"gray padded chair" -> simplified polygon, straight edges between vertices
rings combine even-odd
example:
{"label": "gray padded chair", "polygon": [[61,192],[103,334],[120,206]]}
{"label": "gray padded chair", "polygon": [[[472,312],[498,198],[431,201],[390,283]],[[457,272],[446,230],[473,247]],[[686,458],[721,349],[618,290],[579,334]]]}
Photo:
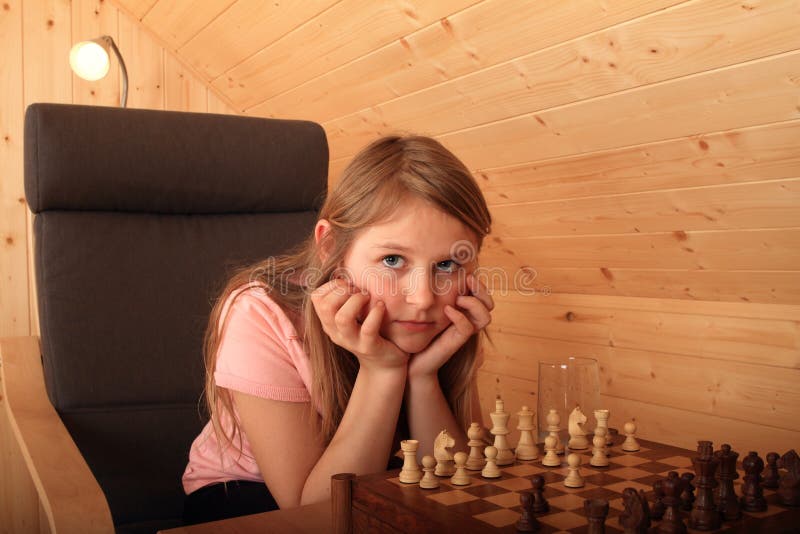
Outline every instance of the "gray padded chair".
{"label": "gray padded chair", "polygon": [[[116,532],[150,532],[179,525],[184,497],[180,481],[191,443],[204,424],[199,402],[203,386],[202,338],[213,300],[233,268],[286,250],[310,234],[327,182],[328,146],[322,128],[315,123],[215,115],[36,103],[28,109],[25,122],[25,192],[35,219],[35,265],[41,335],[41,359],[47,394],[105,496]],[[7,361],[15,345],[5,345],[2,352]],[[8,399],[13,418],[15,405],[11,395]]]}

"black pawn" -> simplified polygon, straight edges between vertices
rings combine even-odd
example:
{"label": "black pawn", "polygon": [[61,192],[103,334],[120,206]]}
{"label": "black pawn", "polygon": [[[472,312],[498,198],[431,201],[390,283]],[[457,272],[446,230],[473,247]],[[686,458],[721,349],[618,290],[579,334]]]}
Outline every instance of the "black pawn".
{"label": "black pawn", "polygon": [[655,500],[650,515],[653,520],[661,520],[665,512],[666,508],[663,501],[664,496],[663,485],[663,480],[659,480],[653,483],[653,488]]}
{"label": "black pawn", "polygon": [[716,495],[717,500],[716,502],[718,510],[725,521],[734,521],[741,518],[741,509],[739,504],[739,500],[735,493],[733,481],[739,477],[736,468],[736,464],[739,454],[731,449],[730,445],[723,444],[720,450],[715,452],[715,456],[719,462],[719,484]]}
{"label": "black pawn", "polygon": [[685,511],[691,511],[695,498],[694,492],[695,488],[691,481],[694,479],[694,474],[690,472],[684,472],[681,476],[685,483],[684,490],[681,496],[682,506],[681,504],[681,509]]}
{"label": "black pawn", "polygon": [[764,468],[764,462],[755,451],[751,451],[742,463],[745,474],[742,490],[743,494],[740,501],[742,509],[749,512],[761,512],[767,510],[767,503],[763,496],[763,490],[761,487],[761,473]]}
{"label": "black pawn", "polygon": [[520,495],[520,501],[522,508],[522,513],[520,518],[515,525],[517,532],[538,532],[541,526],[534,514],[532,509],[533,503],[533,497],[531,493],[527,492],[522,492]]}
{"label": "black pawn", "polygon": [[664,495],[663,500],[665,511],[662,520],[658,526],[658,534],[686,534],[688,529],[681,518],[680,511],[681,501],[680,496],[683,492],[685,481],[674,471],[670,471],[667,478],[662,480],[662,486]]}
{"label": "black pawn", "polygon": [[762,481],[762,488],[766,488],[775,489],[779,487],[779,476],[778,465],[777,465],[779,457],[778,453],[774,452],[769,452],[766,456],[766,464]]}
{"label": "black pawn", "polygon": [[586,499],[584,502],[584,509],[588,522],[588,528],[587,532],[590,534],[605,534],[605,521],[609,511],[609,504],[607,500],[603,499]]}
{"label": "black pawn", "polygon": [[544,480],[542,476],[538,475],[531,476],[531,482],[533,490],[533,498],[532,511],[536,514],[543,514],[549,512],[549,504],[543,495],[544,487]]}

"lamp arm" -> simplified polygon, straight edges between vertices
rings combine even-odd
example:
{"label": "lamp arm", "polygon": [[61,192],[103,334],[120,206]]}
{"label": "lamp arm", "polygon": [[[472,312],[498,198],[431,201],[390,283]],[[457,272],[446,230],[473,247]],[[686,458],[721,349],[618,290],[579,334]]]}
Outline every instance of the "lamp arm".
{"label": "lamp arm", "polygon": [[122,56],[112,37],[107,35],[102,37],[113,51],[117,58],[120,65],[122,76],[122,80],[121,107],[125,108],[127,103],[128,83],[128,78],[126,66]]}

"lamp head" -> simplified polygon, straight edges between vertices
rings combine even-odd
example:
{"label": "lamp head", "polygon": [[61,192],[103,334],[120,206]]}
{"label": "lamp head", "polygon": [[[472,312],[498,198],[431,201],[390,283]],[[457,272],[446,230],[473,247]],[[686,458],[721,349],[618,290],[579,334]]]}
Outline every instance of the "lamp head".
{"label": "lamp head", "polygon": [[110,64],[108,49],[108,45],[102,37],[100,38],[76,43],[72,48],[69,55],[69,59],[70,65],[75,74],[88,81],[95,81],[105,77],[109,70]]}

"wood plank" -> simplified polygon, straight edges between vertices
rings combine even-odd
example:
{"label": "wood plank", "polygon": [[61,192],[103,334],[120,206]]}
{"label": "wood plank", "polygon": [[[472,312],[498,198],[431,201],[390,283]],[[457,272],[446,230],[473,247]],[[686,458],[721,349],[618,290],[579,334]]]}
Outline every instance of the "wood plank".
{"label": "wood plank", "polygon": [[505,301],[531,305],[550,304],[596,308],[603,310],[616,309],[682,314],[688,310],[695,314],[730,317],[772,319],[783,321],[795,321],[798,316],[798,307],[793,305],[758,304],[754,303],[702,302],[689,302],[672,299],[647,298],[616,296],[545,293],[538,293],[530,295],[511,292],[494,296]]}
{"label": "wood plank", "polygon": [[431,135],[439,135],[501,120],[718,68],[800,48],[800,5],[794,0],[775,1],[754,10],[742,9],[740,3],[730,0],[711,0],[704,2],[691,2],[524,57],[376,105],[334,121],[330,130],[342,132],[348,140],[332,139],[336,145],[358,147],[377,135],[383,135],[392,131],[421,131]]}
{"label": "wood plank", "polygon": [[212,2],[199,2],[192,0],[172,0],[157,2],[141,20],[143,25],[152,31],[167,43],[170,50],[176,50],[210,23],[232,5],[237,0],[220,0]]}
{"label": "wood plank", "polygon": [[135,22],[124,14],[120,14],[119,21],[119,41],[118,46],[124,58],[129,58],[126,62],[129,77],[128,100],[128,107],[133,108],[156,109],[164,109],[164,74],[165,68],[164,49],[152,39],[150,35]]}
{"label": "wood plank", "polygon": [[0,110],[0,177],[0,244],[0,331],[0,335],[28,335],[30,326],[28,316],[29,311],[28,294],[26,203],[24,199],[23,178],[23,114],[24,110],[23,89],[22,7],[20,0],[6,2],[8,8],[0,11],[0,49],[6,51],[0,55],[0,102],[4,102]]}
{"label": "wood plank", "polygon": [[715,316],[693,313],[689,302],[683,313],[594,308],[544,303],[539,299],[536,305],[496,296],[491,332],[508,333],[646,351],[655,351],[743,363],[752,363],[758,361],[761,365],[792,369],[800,369],[800,329],[797,320],[782,320]]}
{"label": "wood plank", "polygon": [[72,45],[71,38],[71,9],[69,0],[41,0],[36,2],[23,2],[23,31],[24,98],[26,106],[34,102],[70,103],[72,99],[72,76],[68,61],[68,53]]}
{"label": "wood plank", "polygon": [[274,43],[262,49],[215,79],[212,85],[230,97],[238,109],[245,109],[385,45],[433,22],[477,2],[479,0],[442,0],[435,2],[420,0],[407,0],[401,3],[377,2],[369,0],[342,0]]}
{"label": "wood plank", "polygon": [[484,244],[483,265],[516,266],[512,271],[525,266],[535,269],[552,268],[607,268],[709,270],[742,270],[797,271],[800,264],[800,229],[767,230],[751,230],[670,232],[589,236],[531,238],[501,238],[494,235]]}
{"label": "wood plank", "polygon": [[[498,167],[621,147],[646,144],[659,141],[800,118],[796,103],[800,71],[800,52],[792,52],[716,70],[542,111],[439,136],[439,140],[462,159],[469,168]],[[357,150],[356,142],[348,138],[348,132],[338,132],[328,127],[332,159],[344,159]]]}
{"label": "wood plank", "polygon": [[800,176],[800,153],[796,150],[800,142],[800,121],[795,120],[767,125],[680,138],[659,142],[536,162],[515,166],[480,170],[476,174],[487,202],[491,205],[659,190],[674,187],[728,184],[757,180],[780,179]]}
{"label": "wood plank", "polygon": [[339,0],[295,0],[290,3],[264,2],[260,0],[237,0],[225,11],[180,46],[178,52],[181,58],[186,61],[209,80],[213,79],[268,46],[317,16]]}
{"label": "wood plank", "polygon": [[176,111],[207,112],[208,108],[207,91],[206,85],[201,82],[178,61],[172,53],[165,52],[165,89],[164,93],[165,99],[165,109]]}
{"label": "wood plank", "polygon": [[607,4],[583,3],[577,11],[571,3],[555,0],[533,2],[526,0],[487,0],[450,15],[400,39],[389,43],[374,52],[367,54],[248,109],[248,113],[258,116],[293,118],[312,118],[318,121],[327,121],[470,73],[539,50],[654,12],[679,2],[681,0],[662,0],[643,2],[636,0],[620,0]]}
{"label": "wood plank", "polygon": [[[99,0],[73,0],[71,13],[72,27],[72,43],[94,39],[104,35],[109,35],[118,43],[118,21],[119,13],[118,9],[109,3]],[[72,73],[72,103],[76,104],[108,106],[119,106],[121,93],[120,67],[112,52],[108,52],[112,55],[109,73],[103,78],[96,81],[86,81]]]}
{"label": "wood plank", "polygon": [[[618,429],[628,420],[636,418],[637,434],[642,438],[686,448],[695,448],[699,439],[711,439],[715,444],[728,443],[737,451],[758,450],[763,457],[768,451],[784,451],[795,447],[800,439],[800,432],[783,428],[765,427],[761,424],[725,418],[697,411],[689,411],[648,402],[642,399],[622,399],[601,393],[601,401],[611,411],[610,426]],[[494,396],[499,393],[505,401],[508,411],[514,413],[524,404],[535,404],[537,385],[534,381],[487,372],[478,371],[478,383],[482,410],[486,413],[493,411]],[[519,440],[513,415],[508,427],[513,431],[509,436],[512,444]],[[796,408],[788,417],[796,416]]]}
{"label": "wood plank", "polygon": [[800,304],[800,274],[796,271],[745,271],[641,269],[615,268],[540,268],[523,273],[514,263],[495,266],[508,273],[520,273],[516,276],[485,277],[489,280],[494,279],[495,291],[509,291],[580,294],[591,295],[608,295],[703,301],[721,301],[778,304]]}
{"label": "wood plank", "polygon": [[775,181],[672,189],[658,191],[511,204],[491,207],[493,231],[505,237],[550,236],[666,232],[672,231],[748,229],[753,228],[783,228],[800,227],[800,178]]}

